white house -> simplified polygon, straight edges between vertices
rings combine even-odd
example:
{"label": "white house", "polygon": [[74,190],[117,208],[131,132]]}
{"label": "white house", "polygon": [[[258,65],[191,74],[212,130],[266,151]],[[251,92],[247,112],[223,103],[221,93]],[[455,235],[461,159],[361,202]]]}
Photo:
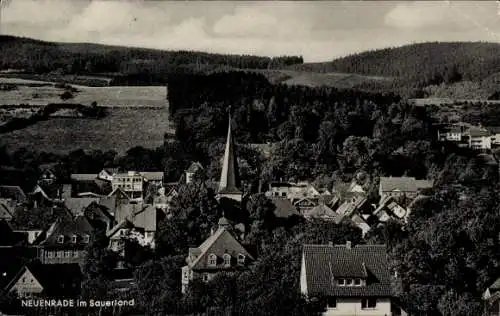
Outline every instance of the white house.
{"label": "white house", "polygon": [[301,264],[300,285],[300,291],[309,300],[319,300],[325,304],[325,311],[323,315],[334,316],[356,315],[361,316],[393,316],[391,277],[385,246],[381,245],[360,245],[352,246],[350,241],[343,245],[304,245]]}

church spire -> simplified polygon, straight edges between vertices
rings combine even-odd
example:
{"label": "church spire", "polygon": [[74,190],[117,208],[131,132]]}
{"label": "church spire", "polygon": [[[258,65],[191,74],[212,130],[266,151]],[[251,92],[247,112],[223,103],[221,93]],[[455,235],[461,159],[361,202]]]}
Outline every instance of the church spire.
{"label": "church spire", "polygon": [[231,122],[231,114],[229,110],[229,118],[228,131],[224,155],[222,165],[222,169],[218,192],[220,196],[221,195],[232,195],[230,196],[237,195],[241,196],[240,186],[241,187],[238,168],[237,159],[234,146],[235,147],[232,133]]}

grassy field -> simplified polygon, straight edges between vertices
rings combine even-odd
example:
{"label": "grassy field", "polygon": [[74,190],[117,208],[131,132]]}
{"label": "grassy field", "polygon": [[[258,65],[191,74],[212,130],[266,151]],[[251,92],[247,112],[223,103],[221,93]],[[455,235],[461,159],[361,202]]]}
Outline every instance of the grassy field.
{"label": "grassy field", "polygon": [[[90,87],[71,85],[79,91],[74,94],[74,98],[70,99],[64,102],[71,103],[78,103],[88,105],[94,101],[101,106],[116,106],[139,107],[143,106],[150,107],[166,107],[167,103],[166,99],[167,93],[167,88],[162,86],[128,87],[115,86],[111,87]],[[19,104],[42,105],[49,103],[59,103],[63,102],[59,97],[64,90],[55,88],[53,84],[40,81],[26,80],[14,78],[0,78],[0,83],[13,84],[17,86],[17,90],[5,91],[0,91],[0,99],[2,104],[14,105]]]}
{"label": "grassy field", "polygon": [[250,71],[264,74],[271,83],[280,83],[290,85],[297,85],[313,87],[325,86],[348,89],[363,83],[377,81],[387,81],[392,79],[387,77],[373,76],[367,76],[355,74],[337,73],[330,72],[328,73],[322,73],[292,70],[257,70],[243,69],[246,71]]}
{"label": "grassy field", "polygon": [[114,150],[121,154],[135,146],[142,146],[148,148],[153,148],[163,144],[164,134],[172,129],[168,119],[168,109],[136,108],[110,108],[108,116],[102,119],[89,119],[55,118],[37,123],[26,128],[1,135],[0,140],[0,145],[7,145],[9,149],[15,149],[23,147],[30,148],[34,150],[58,153],[66,153],[75,149],[98,150]]}

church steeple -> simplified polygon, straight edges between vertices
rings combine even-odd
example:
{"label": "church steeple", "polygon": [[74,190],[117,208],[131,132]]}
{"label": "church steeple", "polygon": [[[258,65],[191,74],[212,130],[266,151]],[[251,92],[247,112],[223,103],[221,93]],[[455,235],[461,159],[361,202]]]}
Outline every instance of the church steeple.
{"label": "church steeple", "polygon": [[222,165],[222,170],[219,185],[219,191],[218,189],[219,196],[223,196],[237,200],[241,200],[242,191],[240,190],[241,186],[239,174],[239,171],[232,132],[231,123],[231,114],[229,110],[229,118],[228,131],[224,155]]}

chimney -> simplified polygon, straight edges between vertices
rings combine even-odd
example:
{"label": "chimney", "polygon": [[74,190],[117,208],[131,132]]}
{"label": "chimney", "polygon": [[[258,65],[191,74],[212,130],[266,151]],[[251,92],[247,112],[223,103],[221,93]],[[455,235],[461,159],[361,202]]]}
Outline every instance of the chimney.
{"label": "chimney", "polygon": [[352,247],[351,241],[346,241],[346,249],[351,249]]}

